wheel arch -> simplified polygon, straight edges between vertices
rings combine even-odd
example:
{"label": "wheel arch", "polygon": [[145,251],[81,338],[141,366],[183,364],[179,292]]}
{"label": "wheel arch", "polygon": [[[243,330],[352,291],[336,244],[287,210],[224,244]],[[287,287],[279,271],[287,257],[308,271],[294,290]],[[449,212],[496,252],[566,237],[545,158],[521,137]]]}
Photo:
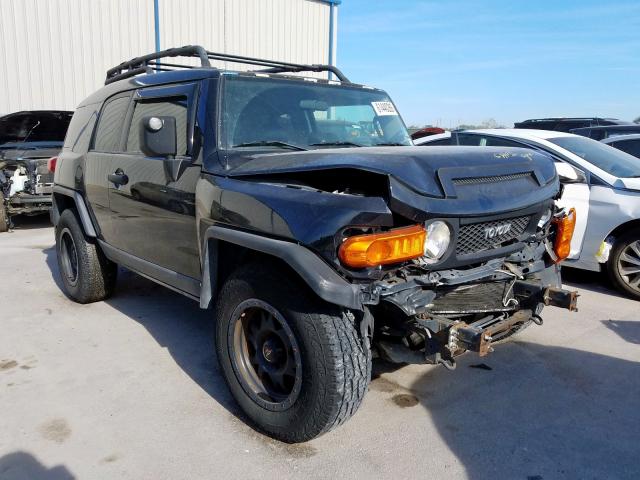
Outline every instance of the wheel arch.
{"label": "wheel arch", "polygon": [[63,211],[67,209],[75,209],[80,220],[84,232],[88,237],[97,238],[96,230],[92,222],[85,200],[79,192],[62,186],[56,185],[53,190],[52,196],[51,219],[52,223],[56,226]]}
{"label": "wheel arch", "polygon": [[361,311],[363,307],[358,286],[348,282],[312,251],[296,243],[271,238],[256,234],[217,225],[208,227],[203,236],[202,253],[202,275],[200,301],[201,308],[210,308],[223,282],[237,266],[253,260],[274,261],[288,269],[303,281],[320,298],[330,303]]}
{"label": "wheel arch", "polygon": [[631,231],[636,230],[640,231],[640,219],[633,219],[619,225],[608,234],[607,237],[612,236],[615,238],[625,234]]}

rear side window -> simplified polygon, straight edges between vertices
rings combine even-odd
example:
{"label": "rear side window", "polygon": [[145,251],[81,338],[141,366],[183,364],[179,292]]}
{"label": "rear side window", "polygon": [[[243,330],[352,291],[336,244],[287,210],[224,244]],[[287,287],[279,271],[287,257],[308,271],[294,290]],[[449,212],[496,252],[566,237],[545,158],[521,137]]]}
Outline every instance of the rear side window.
{"label": "rear side window", "polygon": [[94,150],[104,152],[108,152],[121,151],[120,142],[122,130],[129,102],[129,96],[115,98],[106,103],[101,113],[94,141]]}
{"label": "rear side window", "polygon": [[636,139],[632,140],[618,141],[611,145],[616,148],[632,155],[636,157],[640,158],[640,139]]}
{"label": "rear side window", "polygon": [[513,147],[527,148],[526,146],[514,141],[509,140],[504,138],[496,137],[487,137],[483,140],[487,140],[485,146]]}
{"label": "rear side window", "polygon": [[142,122],[142,118],[150,116],[170,116],[176,118],[177,146],[177,155],[187,155],[187,138],[188,118],[187,97],[177,97],[160,101],[138,101],[136,102],[127,138],[126,152],[140,153],[140,132],[143,127]]}
{"label": "rear side window", "polygon": [[84,153],[88,150],[97,115],[95,105],[89,105],[77,109],[69,125],[65,139],[63,148],[71,150],[78,153]]}
{"label": "rear side window", "polygon": [[482,137],[476,135],[462,134],[458,134],[458,145],[467,146],[480,146],[481,144]]}

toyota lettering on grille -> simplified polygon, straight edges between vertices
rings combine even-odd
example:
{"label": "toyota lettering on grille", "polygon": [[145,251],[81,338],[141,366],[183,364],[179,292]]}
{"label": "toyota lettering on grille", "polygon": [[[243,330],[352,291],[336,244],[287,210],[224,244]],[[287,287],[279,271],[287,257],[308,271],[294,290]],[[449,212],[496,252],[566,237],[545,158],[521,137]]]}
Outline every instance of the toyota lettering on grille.
{"label": "toyota lettering on grille", "polygon": [[485,239],[493,239],[499,236],[502,236],[510,231],[512,227],[512,223],[503,223],[505,224],[494,226],[488,227],[484,229]]}

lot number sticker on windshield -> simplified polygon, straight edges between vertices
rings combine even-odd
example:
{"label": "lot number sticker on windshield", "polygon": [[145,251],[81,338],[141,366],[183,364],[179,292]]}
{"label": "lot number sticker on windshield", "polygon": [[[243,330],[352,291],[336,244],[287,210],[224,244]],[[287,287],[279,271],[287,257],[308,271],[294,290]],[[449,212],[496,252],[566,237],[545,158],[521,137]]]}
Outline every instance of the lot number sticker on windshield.
{"label": "lot number sticker on windshield", "polygon": [[377,116],[394,115],[398,115],[397,111],[392,103],[388,101],[380,101],[378,102],[371,102],[372,105]]}

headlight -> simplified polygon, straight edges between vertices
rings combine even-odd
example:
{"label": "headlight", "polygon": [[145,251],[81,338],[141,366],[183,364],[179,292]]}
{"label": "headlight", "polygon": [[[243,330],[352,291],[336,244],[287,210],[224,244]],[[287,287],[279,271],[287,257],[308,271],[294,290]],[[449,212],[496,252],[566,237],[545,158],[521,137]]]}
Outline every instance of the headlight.
{"label": "headlight", "polygon": [[550,220],[552,216],[552,210],[548,209],[542,216],[539,221],[538,224],[538,228],[543,228]]}
{"label": "headlight", "polygon": [[426,231],[426,237],[424,245],[424,253],[426,263],[434,263],[441,259],[446,252],[449,246],[451,238],[451,234],[450,229],[446,223],[442,221],[434,221],[427,226]]}

